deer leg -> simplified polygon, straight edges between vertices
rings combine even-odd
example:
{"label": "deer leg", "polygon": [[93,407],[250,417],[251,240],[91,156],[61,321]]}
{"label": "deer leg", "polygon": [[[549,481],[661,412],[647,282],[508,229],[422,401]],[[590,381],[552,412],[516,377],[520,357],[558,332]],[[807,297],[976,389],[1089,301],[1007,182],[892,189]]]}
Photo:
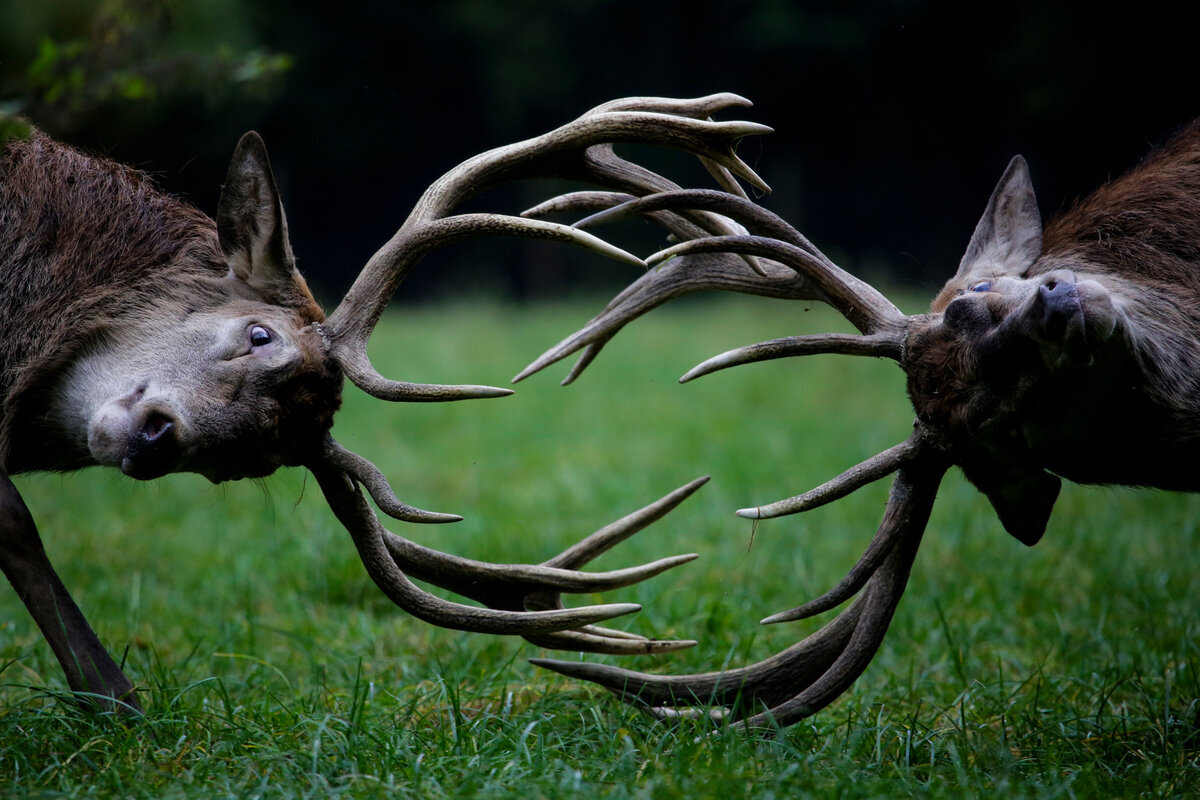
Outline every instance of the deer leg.
{"label": "deer leg", "polygon": [[5,472],[0,468],[0,566],[50,645],[64,672],[69,686],[90,704],[131,713],[140,710],[132,684],[110,656],[71,597],[50,563],[31,515],[19,493]]}

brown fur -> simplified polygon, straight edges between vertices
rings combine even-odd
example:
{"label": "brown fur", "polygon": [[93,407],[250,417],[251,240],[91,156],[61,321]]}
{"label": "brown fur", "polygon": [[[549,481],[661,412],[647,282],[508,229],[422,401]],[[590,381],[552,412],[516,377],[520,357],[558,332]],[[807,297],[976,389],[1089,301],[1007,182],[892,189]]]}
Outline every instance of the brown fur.
{"label": "brown fur", "polygon": [[[10,471],[81,466],[88,462],[81,453],[56,461],[40,453],[55,421],[34,419],[46,402],[46,391],[81,352],[119,334],[124,327],[220,307],[248,293],[242,287],[233,292],[214,221],[199,211],[159,191],[146,175],[108,160],[86,156],[35,132],[29,140],[11,142],[0,163],[0,468]],[[339,370],[327,362],[315,335],[300,338],[304,361],[291,375],[281,376],[277,387],[265,387],[277,401],[264,419],[255,445],[279,452],[278,463],[298,463],[328,430],[339,401],[341,378]],[[324,315],[300,279],[289,299],[296,330],[322,320]]]}
{"label": "brown fur", "polygon": [[905,361],[910,394],[919,417],[945,436],[945,445],[972,476],[971,463],[1044,468],[1078,482],[1133,484],[1200,491],[1200,124],[1192,124],[1131,172],[1105,185],[1045,226],[1042,254],[1017,277],[1030,283],[1066,271],[1108,293],[1118,323],[1112,338],[1090,335],[1070,347],[1031,333],[1013,310],[1015,301],[993,291],[971,297],[971,283],[993,276],[984,270],[961,271],[936,298],[929,318],[914,326],[906,344]]}

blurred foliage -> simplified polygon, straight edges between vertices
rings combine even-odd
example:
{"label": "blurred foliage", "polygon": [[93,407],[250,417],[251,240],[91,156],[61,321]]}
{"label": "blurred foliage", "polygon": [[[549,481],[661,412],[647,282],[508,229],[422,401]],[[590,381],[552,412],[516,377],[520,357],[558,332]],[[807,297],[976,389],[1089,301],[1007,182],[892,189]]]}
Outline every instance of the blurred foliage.
{"label": "blurred foliage", "polygon": [[[779,132],[743,141],[740,152],[776,191],[760,201],[799,227],[839,263],[868,279],[902,281],[928,295],[952,272],[994,182],[1012,155],[1020,151],[1031,164],[1042,210],[1048,216],[1131,165],[1154,143],[1200,112],[1186,85],[1194,70],[1192,26],[1184,4],[1145,0],[1134,7],[1096,0],[1017,0],[985,10],[951,0],[441,0],[435,3],[346,0],[318,12],[283,0],[0,0],[0,109],[21,112],[52,134],[80,148],[153,169],[164,187],[212,212],[233,142],[249,128],[264,135],[285,198],[295,248],[308,278],[325,297],[336,296],[400,222],[423,189],[450,167],[471,155],[551,129],[606,100],[629,95],[695,96],[731,90],[755,101],[745,116]],[[449,266],[417,269],[404,286],[405,297],[477,291],[524,298],[622,286],[630,276],[559,248],[513,240],[451,250]],[[485,199],[489,210],[517,211],[545,198],[522,185]],[[682,183],[698,180],[651,162]]]}
{"label": "blurred foliage", "polygon": [[27,121],[20,117],[0,111],[0,148],[13,139],[22,140],[29,138],[32,131],[31,127]]}
{"label": "blurred foliage", "polygon": [[149,116],[164,115],[174,102],[199,102],[211,110],[236,94],[264,98],[278,90],[281,76],[292,66],[291,57],[257,46],[241,0],[43,0],[36,3],[0,0],[0,16],[5,22],[0,29],[0,93],[5,111],[20,113],[60,135],[67,135],[103,114],[128,114],[134,105],[150,106]]}

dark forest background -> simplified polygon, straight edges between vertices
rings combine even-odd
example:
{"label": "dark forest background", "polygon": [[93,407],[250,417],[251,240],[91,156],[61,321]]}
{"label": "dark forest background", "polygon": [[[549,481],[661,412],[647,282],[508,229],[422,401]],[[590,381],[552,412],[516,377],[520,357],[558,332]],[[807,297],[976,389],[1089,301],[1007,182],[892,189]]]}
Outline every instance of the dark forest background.
{"label": "dark forest background", "polygon": [[[756,102],[743,117],[773,126],[777,133],[744,142],[740,153],[776,190],[761,201],[793,222],[837,260],[860,274],[930,294],[952,271],[996,178],[1016,151],[1029,158],[1045,215],[1133,164],[1153,144],[1200,113],[1197,47],[1186,4],[1052,2],[965,3],[948,0],[866,0],[862,2],[789,2],[785,0],[574,0],[570,2],[467,0],[321,3],[238,0],[0,0],[0,109],[24,114],[62,140],[153,171],[165,187],[213,213],[228,156],[241,132],[255,128],[265,136],[282,187],[300,266],[326,298],[338,294],[373,251],[389,237],[426,185],[466,156],[549,130],[604,100],[637,93],[686,97],[731,90]],[[629,282],[628,268],[545,244],[489,242],[440,254],[401,290],[406,299],[468,291],[530,299]],[[515,211],[547,194],[544,186],[484,201],[493,209]]]}

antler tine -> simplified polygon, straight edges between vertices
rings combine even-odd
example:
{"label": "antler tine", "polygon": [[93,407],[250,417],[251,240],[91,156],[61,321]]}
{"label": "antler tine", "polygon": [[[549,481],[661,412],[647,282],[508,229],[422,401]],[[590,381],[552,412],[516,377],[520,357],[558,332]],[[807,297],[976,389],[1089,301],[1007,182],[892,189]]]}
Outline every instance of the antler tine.
{"label": "antler tine", "polygon": [[748,108],[753,106],[752,102],[736,93],[712,93],[704,97],[683,99],[652,96],[638,96],[615,99],[597,106],[580,116],[586,117],[616,111],[642,110],[689,117],[696,119],[706,119],[723,110],[737,107]]}
{"label": "antler tine", "polygon": [[402,521],[418,523],[444,523],[461,521],[463,519],[460,515],[425,511],[406,504],[397,498],[386,478],[378,468],[367,459],[346,449],[334,440],[331,436],[326,436],[322,460],[342,470],[366,488],[380,509],[392,517]]}
{"label": "antler tine", "polygon": [[[675,297],[697,291],[719,289],[780,298],[823,301],[831,305],[868,336],[856,338],[833,335],[807,340],[808,352],[836,352],[899,357],[908,318],[874,288],[837,267],[806,238],[778,216],[742,198],[710,190],[667,190],[604,209],[576,223],[577,228],[613,221],[632,215],[651,215],[684,242],[646,259],[653,268],[620,294],[580,330],[544,353],[514,378],[516,382],[586,347],[588,351],[563,383],[569,383],[582,372],[606,342],[632,320]],[[680,214],[697,210],[709,212],[744,227],[756,236],[700,236],[669,223],[668,213]],[[720,258],[721,254],[762,257],[755,270],[746,270],[732,258]],[[795,353],[785,350],[774,356],[761,350],[746,354],[747,360]]]}
{"label": "antler tine", "polygon": [[700,477],[649,505],[603,528],[540,565],[496,565],[453,556],[426,548],[390,533],[384,540],[395,561],[414,576],[497,608],[520,610],[528,608],[551,609],[558,600],[557,592],[587,593],[620,588],[649,578],[675,566],[694,560],[697,554],[684,554],[625,569],[593,573],[578,572],[580,567],[661,518],[697,491],[709,479]]}
{"label": "antler tine", "polygon": [[[823,255],[810,241],[777,215],[745,199],[726,192],[706,189],[669,189],[609,205],[596,213],[575,223],[574,227],[582,229],[630,217],[668,211],[681,215],[697,212],[711,212],[701,219],[723,220],[723,225],[704,229],[710,233],[730,233],[730,221],[738,223],[733,233],[749,232],[780,239],[796,245],[823,259]],[[620,195],[613,195],[612,200],[618,199]],[[698,238],[687,235],[687,239]]]}
{"label": "antler tine", "polygon": [[[606,216],[618,216],[660,210],[682,211],[700,209],[718,213],[743,225],[759,238],[776,239],[805,253],[797,258],[789,247],[782,246],[770,257],[809,275],[823,294],[817,298],[836,308],[864,333],[900,327],[905,316],[888,300],[873,287],[841,269],[829,259],[806,237],[777,215],[744,198],[709,190],[682,190],[664,192],[632,201],[577,224],[579,228],[590,222],[602,221]],[[651,266],[689,252],[689,245],[705,252],[721,252],[719,237],[711,237],[702,245],[697,242],[686,242],[658,253],[647,261]],[[740,253],[753,247],[732,244],[725,252]]]}
{"label": "antler tine", "polygon": [[[653,97],[643,97],[627,98],[606,103],[594,109],[583,116],[622,110],[635,110],[664,113],[704,120],[726,109],[736,107],[752,107],[753,103],[746,98],[730,93],[721,93],[689,100]],[[746,164],[729,153],[725,158],[715,159],[699,155],[699,161],[728,193],[746,197],[744,190],[733,176],[738,176],[765,193],[769,193],[771,188]]]}
{"label": "antler tine", "polygon": [[[746,518],[761,519],[809,510],[834,501],[901,468],[921,456],[922,449],[921,434],[919,429],[906,441],[852,468],[833,480],[800,496],[764,507],[738,510],[737,514]],[[896,544],[901,528],[882,524],[859,560],[835,587],[821,596],[788,611],[777,613],[761,620],[764,625],[805,619],[840,605],[859,591]]]}
{"label": "antler tine", "polygon": [[315,464],[310,466],[332,510],[351,534],[369,576],[391,600],[406,611],[423,620],[441,626],[465,631],[504,634],[518,634],[530,632],[548,632],[586,625],[640,610],[637,604],[616,604],[550,612],[515,612],[468,606],[444,600],[417,587],[398,567],[385,544],[385,531],[348,474],[331,465]]}
{"label": "antler tine", "polygon": [[[706,236],[735,235],[747,233],[745,228],[726,217],[699,209],[686,209],[678,211],[641,210],[638,197],[622,192],[594,192],[582,191],[569,193],[552,198],[521,213],[523,217],[540,218],[555,213],[597,212],[575,223],[573,227],[581,229],[603,221],[613,221],[640,213],[669,231],[676,242]],[[642,170],[647,177],[640,188],[648,188],[656,192],[646,197],[657,197],[684,192],[653,173]],[[625,178],[642,168],[618,158],[609,150],[600,159],[615,172],[621,170]],[[764,276],[768,275],[755,256],[744,255],[740,257],[755,273]],[[736,181],[721,167],[721,172],[736,185]]]}
{"label": "antler tine", "polygon": [[[484,386],[446,386],[408,383],[386,379],[374,369],[366,353],[367,341],[384,307],[381,303],[373,307],[349,305],[344,301],[325,323],[316,323],[333,357],[351,381],[372,396],[391,401],[432,402],[505,396],[511,394],[511,390]],[[640,259],[590,234],[557,223],[493,214],[465,214],[429,222],[405,239],[406,255],[414,263],[433,247],[481,236],[515,236],[578,244],[605,256],[641,267],[646,266]],[[377,260],[389,260],[379,252],[369,263],[364,273],[378,274],[382,269],[374,265]],[[404,275],[396,272],[392,277],[394,284],[383,288],[382,292],[390,298]]]}
{"label": "antler tine", "polygon": [[[384,529],[354,484],[361,483],[383,511],[396,518],[413,522],[450,522],[460,516],[421,511],[399,501],[381,472],[366,459],[343,448],[329,436],[320,462],[310,466],[338,517],[353,536],[368,573],[393,601],[418,617],[447,627],[482,632],[535,636],[541,645],[614,654],[665,652],[693,645],[692,641],[657,641],[596,627],[589,624],[639,609],[629,603],[568,610],[561,603],[560,592],[589,593],[627,587],[697,558],[694,553],[675,556],[624,569],[587,573],[576,569],[666,515],[709,480],[699,478],[638,511],[601,529],[542,565],[494,564],[458,557],[419,545]],[[407,576],[424,580],[485,604],[487,609],[447,602],[418,588]],[[564,636],[559,632],[569,628],[579,629]]]}
{"label": "antler tine", "polygon": [[734,349],[710,358],[690,370],[678,379],[680,383],[686,383],[699,377],[736,366],[775,359],[823,354],[832,354],[881,357],[899,361],[903,353],[902,339],[892,334],[849,335],[843,334],[822,334],[781,338]]}
{"label": "antler tine", "polygon": [[650,268],[680,256],[702,253],[724,253],[756,255],[782,263],[809,276],[822,292],[820,299],[834,308],[863,333],[891,333],[899,338],[903,336],[908,318],[874,288],[836,266],[822,255],[782,240],[759,236],[727,236],[691,240],[663,250],[646,259]]}
{"label": "antler tine", "polygon": [[763,506],[739,509],[736,514],[747,519],[769,519],[811,510],[839,499],[868,484],[878,480],[896,471],[919,456],[922,450],[923,429],[918,425],[908,439],[862,462],[822,485],[800,495]]}
{"label": "antler tine", "polygon": [[477,392],[462,386],[450,391],[388,381],[374,371],[365,353],[366,341],[395,290],[419,260],[430,250],[461,239],[490,235],[514,235],[556,239],[585,245],[614,257],[642,265],[640,260],[568,227],[530,219],[497,215],[451,215],[456,205],[485,190],[512,180],[537,177],[565,177],[623,189],[654,173],[638,172],[603,155],[604,146],[620,141],[662,145],[691,152],[750,180],[762,181],[734,155],[734,142],[748,135],[769,132],[769,127],[747,122],[716,122],[687,116],[746,102],[730,94],[683,102],[652,98],[630,98],[607,109],[597,109],[550,133],[468,159],[430,186],[401,228],[368,262],[343,300],[320,328],[334,360],[346,364],[346,377],[378,397],[399,400],[437,400],[495,396],[500,392],[489,387]]}
{"label": "antler tine", "polygon": [[942,455],[928,448],[898,470],[881,527],[893,544],[865,583],[865,589],[845,611],[803,641],[761,662],[742,668],[686,676],[660,676],[593,663],[532,659],[533,663],[573,677],[598,683],[631,702],[662,716],[680,716],[677,706],[711,706],[728,708],[742,726],[788,725],[823,708],[839,696],[861,674],[880,645],[902,595],[942,477],[948,467]]}
{"label": "antler tine", "polygon": [[518,382],[586,347],[593,349],[563,383],[568,383],[580,374],[601,346],[614,336],[624,325],[676,297],[702,290],[726,290],[777,298],[815,300],[813,283],[809,278],[787,267],[768,261],[761,264],[766,276],[760,275],[735,258],[721,253],[707,253],[678,259],[649,271],[619,294],[595,317],[579,330],[542,354],[513,378],[513,382]]}
{"label": "antler tine", "polygon": [[[747,233],[745,228],[722,216],[701,211],[684,211],[680,213],[650,210],[642,211],[641,198],[622,192],[580,191],[557,196],[522,212],[523,217],[540,218],[557,213],[570,213],[589,212],[589,216],[572,225],[577,231],[601,222],[614,221],[641,213],[658,223],[680,241],[708,235],[726,235]],[[662,194],[674,194],[674,190],[646,196],[658,197]]]}
{"label": "antler tine", "polygon": [[540,218],[559,213],[577,213],[583,211],[595,211],[617,207],[638,199],[636,196],[623,192],[586,190],[567,193],[553,197],[521,212],[521,216],[529,218]]}

